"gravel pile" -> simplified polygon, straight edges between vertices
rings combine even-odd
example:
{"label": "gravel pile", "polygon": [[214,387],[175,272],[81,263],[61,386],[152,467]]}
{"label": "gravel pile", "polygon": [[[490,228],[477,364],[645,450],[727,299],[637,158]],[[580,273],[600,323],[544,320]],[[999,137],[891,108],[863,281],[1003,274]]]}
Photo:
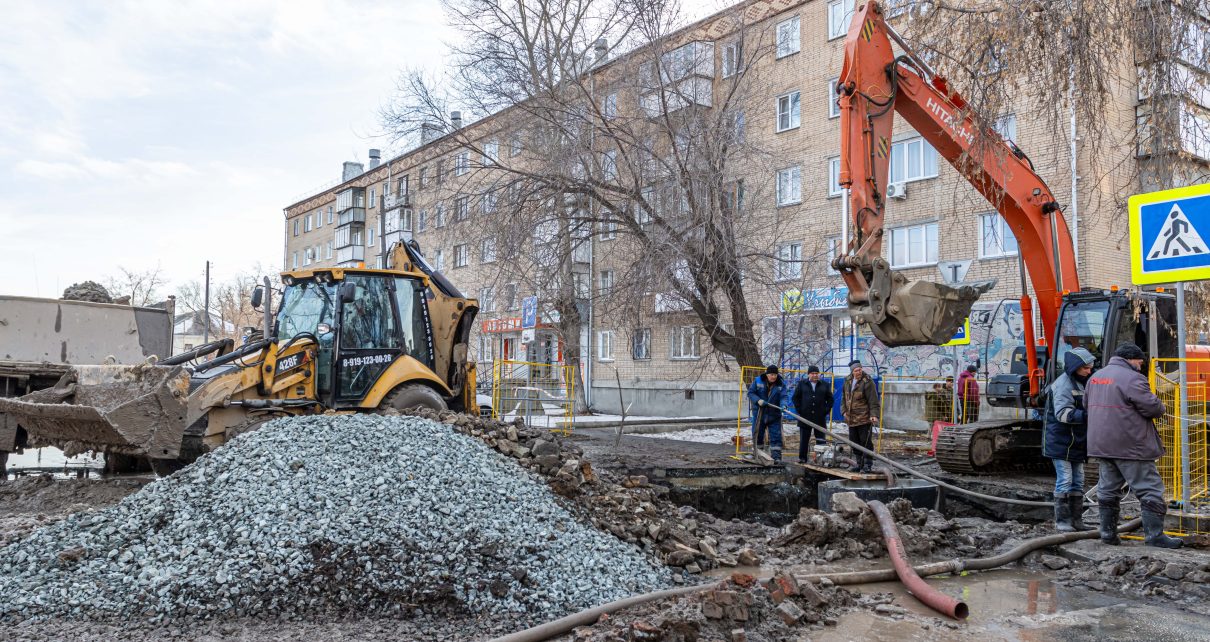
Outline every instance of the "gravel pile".
{"label": "gravel pile", "polygon": [[523,613],[543,619],[669,585],[670,575],[633,546],[583,524],[561,507],[543,481],[476,438],[456,432],[451,426],[415,417],[332,416],[281,419],[236,439],[173,476],[157,481],[105,511],[72,516],[0,551],[0,619],[15,621],[57,616],[98,620],[144,617],[272,616],[310,619],[330,613],[405,614],[415,609],[489,613]]}

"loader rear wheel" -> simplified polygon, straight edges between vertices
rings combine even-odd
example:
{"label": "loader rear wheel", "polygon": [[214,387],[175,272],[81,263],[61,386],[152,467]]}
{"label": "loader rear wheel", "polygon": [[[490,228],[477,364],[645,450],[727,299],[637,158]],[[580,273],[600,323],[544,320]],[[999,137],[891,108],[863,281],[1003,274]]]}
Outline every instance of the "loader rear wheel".
{"label": "loader rear wheel", "polygon": [[380,412],[389,408],[401,411],[417,407],[421,407],[437,411],[446,410],[447,404],[437,391],[423,384],[405,384],[396,388],[386,395],[378,407]]}

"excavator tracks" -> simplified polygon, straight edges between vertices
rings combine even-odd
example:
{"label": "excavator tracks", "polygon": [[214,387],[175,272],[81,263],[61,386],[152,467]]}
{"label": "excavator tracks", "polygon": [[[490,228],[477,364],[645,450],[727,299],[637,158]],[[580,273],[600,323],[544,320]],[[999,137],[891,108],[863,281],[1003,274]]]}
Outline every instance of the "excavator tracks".
{"label": "excavator tracks", "polygon": [[948,427],[944,428],[938,438],[936,448],[936,458],[944,472],[970,474],[987,474],[1005,472],[1043,472],[1049,469],[1049,462],[1041,455],[1042,427],[1040,422],[1016,422],[987,421]]}

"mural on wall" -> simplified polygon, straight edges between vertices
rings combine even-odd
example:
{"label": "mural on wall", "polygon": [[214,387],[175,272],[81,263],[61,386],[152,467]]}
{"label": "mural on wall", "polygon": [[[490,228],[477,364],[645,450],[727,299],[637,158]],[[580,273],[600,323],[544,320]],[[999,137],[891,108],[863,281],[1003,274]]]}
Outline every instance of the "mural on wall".
{"label": "mural on wall", "polygon": [[982,359],[979,376],[1009,373],[1013,350],[1024,343],[1024,321],[1019,300],[1005,300],[977,303],[971,311],[971,345],[953,347],[925,346],[889,348],[871,336],[857,336],[855,345],[851,335],[841,331],[842,323],[847,329],[847,315],[841,310],[808,311],[804,313],[764,318],[762,324],[762,354],[766,363],[778,363],[788,370],[804,370],[813,364],[826,371],[847,371],[847,364],[853,358],[859,359],[869,368],[874,367],[881,376],[940,379],[954,374],[955,370]]}

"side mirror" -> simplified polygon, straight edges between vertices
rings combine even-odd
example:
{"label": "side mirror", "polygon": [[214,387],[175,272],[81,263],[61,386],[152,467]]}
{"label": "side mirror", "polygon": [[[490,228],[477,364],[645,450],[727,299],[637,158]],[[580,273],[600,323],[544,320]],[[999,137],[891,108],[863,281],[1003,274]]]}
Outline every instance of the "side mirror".
{"label": "side mirror", "polygon": [[346,281],[342,281],[338,287],[338,296],[339,300],[342,304],[354,302],[356,296],[356,286],[354,283]]}
{"label": "side mirror", "polygon": [[263,303],[264,293],[264,287],[259,285],[254,288],[251,297],[251,307],[254,309],[259,309]]}

